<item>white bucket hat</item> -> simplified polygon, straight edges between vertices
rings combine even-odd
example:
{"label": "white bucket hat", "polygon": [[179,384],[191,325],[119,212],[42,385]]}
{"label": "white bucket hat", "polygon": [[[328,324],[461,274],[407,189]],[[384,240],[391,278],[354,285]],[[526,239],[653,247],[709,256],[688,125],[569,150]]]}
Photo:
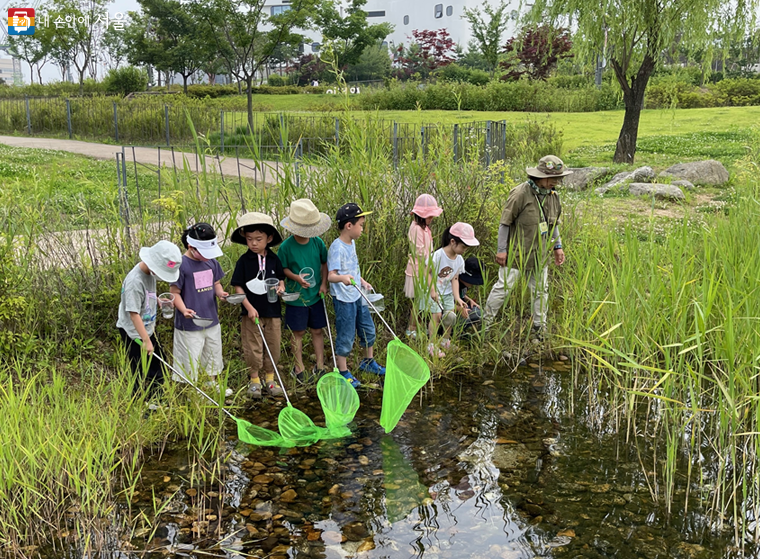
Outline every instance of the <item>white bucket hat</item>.
{"label": "white bucket hat", "polygon": [[284,218],[281,222],[281,226],[295,235],[308,238],[317,237],[323,234],[330,228],[332,221],[328,215],[319,211],[310,199],[298,199],[291,203],[288,217]]}
{"label": "white bucket hat", "polygon": [[168,283],[173,283],[177,281],[179,277],[182,255],[180,249],[174,244],[168,241],[163,240],[150,247],[141,247],[139,254],[140,258],[153,273],[160,279]]}

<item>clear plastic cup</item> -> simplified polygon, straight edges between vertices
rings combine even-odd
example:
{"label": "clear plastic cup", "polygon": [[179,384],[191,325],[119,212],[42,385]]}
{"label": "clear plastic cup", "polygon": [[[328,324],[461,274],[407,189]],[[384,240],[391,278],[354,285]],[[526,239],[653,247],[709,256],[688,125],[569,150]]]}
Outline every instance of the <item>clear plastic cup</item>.
{"label": "clear plastic cup", "polygon": [[300,275],[302,278],[308,282],[310,289],[316,286],[316,280],[314,271],[311,267],[302,268]]}
{"label": "clear plastic cup", "polygon": [[267,298],[268,302],[273,303],[278,302],[278,295],[277,290],[279,282],[278,278],[268,278],[264,280],[267,290]]}
{"label": "clear plastic cup", "polygon": [[174,294],[166,292],[168,293],[163,293],[158,296],[158,301],[161,308],[162,316],[166,319],[170,319],[174,317]]}

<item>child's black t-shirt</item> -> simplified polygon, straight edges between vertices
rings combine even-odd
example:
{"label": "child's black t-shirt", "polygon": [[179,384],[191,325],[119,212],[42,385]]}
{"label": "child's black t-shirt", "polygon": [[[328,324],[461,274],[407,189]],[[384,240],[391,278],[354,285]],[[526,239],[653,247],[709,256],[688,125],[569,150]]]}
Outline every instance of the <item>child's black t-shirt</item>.
{"label": "child's black t-shirt", "polygon": [[[273,303],[269,302],[266,294],[262,295],[253,294],[246,286],[247,282],[257,277],[260,268],[258,255],[249,249],[237,261],[231,280],[231,285],[243,288],[248,300],[257,311],[262,318],[281,318],[281,304],[279,299]],[[264,265],[265,273],[262,279],[273,278],[284,281],[285,277],[283,268],[279,259],[271,250],[267,248]],[[247,316],[246,308],[241,306],[241,316]]]}

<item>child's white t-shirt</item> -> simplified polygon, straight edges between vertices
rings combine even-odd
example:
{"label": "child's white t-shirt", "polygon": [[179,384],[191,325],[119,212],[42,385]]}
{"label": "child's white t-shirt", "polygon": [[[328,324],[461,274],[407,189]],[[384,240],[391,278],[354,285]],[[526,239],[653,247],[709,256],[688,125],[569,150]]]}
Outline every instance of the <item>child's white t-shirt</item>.
{"label": "child's white t-shirt", "polygon": [[458,255],[452,260],[446,254],[443,248],[435,251],[433,255],[433,262],[436,272],[437,292],[441,295],[447,295],[453,293],[451,281],[456,277],[464,270],[464,260],[462,256]]}

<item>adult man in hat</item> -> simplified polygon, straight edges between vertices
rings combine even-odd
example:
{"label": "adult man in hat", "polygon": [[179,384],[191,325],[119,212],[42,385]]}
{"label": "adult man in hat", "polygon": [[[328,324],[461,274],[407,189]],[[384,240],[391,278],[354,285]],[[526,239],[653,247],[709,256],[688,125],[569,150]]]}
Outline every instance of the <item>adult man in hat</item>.
{"label": "adult man in hat", "polygon": [[511,190],[500,220],[496,259],[500,267],[497,281],[490,293],[484,309],[484,318],[487,325],[491,323],[521,275],[526,275],[531,293],[533,320],[532,334],[535,339],[542,340],[546,329],[546,318],[548,306],[548,262],[552,256],[557,266],[564,264],[565,258],[558,225],[561,213],[561,204],[556,189],[563,177],[570,174],[561,159],[551,154],[541,158],[536,167],[527,168],[528,180]]}

